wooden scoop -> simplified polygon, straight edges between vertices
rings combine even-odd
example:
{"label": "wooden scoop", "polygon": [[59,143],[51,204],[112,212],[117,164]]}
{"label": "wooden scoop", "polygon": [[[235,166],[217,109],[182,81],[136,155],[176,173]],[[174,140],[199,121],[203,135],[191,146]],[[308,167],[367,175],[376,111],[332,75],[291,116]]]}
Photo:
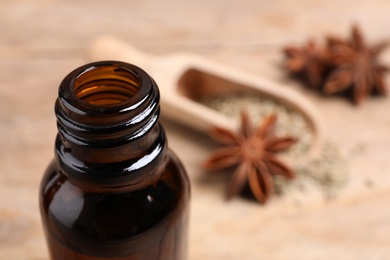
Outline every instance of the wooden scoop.
{"label": "wooden scoop", "polygon": [[141,52],[130,45],[107,35],[96,40],[92,45],[90,51],[90,59],[95,60],[119,60],[135,64],[143,69],[154,78],[160,88],[161,96],[161,104],[163,116],[201,131],[208,131],[213,125],[234,130],[238,127],[238,121],[202,104],[198,100],[202,97],[207,97],[240,92],[269,97],[302,114],[306,119],[313,131],[313,144],[310,150],[311,155],[316,154],[320,144],[321,134],[320,121],[314,107],[304,96],[293,90],[257,75],[252,75],[236,68],[232,68],[212,61],[202,57],[187,53],[177,53],[165,56],[155,56]]}

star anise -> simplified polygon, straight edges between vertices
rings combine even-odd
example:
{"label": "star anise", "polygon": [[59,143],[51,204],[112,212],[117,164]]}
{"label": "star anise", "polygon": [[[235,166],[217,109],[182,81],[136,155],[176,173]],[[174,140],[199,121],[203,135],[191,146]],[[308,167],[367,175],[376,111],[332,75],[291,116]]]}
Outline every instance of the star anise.
{"label": "star anise", "polygon": [[246,111],[242,109],[241,116],[241,128],[237,133],[223,128],[216,127],[210,131],[210,135],[218,142],[225,146],[214,151],[204,163],[205,169],[213,170],[221,169],[233,166],[237,166],[228,189],[228,199],[240,193],[247,184],[256,200],[261,203],[265,203],[272,193],[274,188],[272,175],[280,175],[290,179],[294,177],[294,172],[284,163],[277,157],[277,153],[286,150],[296,143],[297,139],[292,137],[275,137],[275,131],[277,116],[274,114],[266,117],[263,122],[259,127],[255,128]]}
{"label": "star anise", "polygon": [[324,92],[327,94],[334,94],[348,89],[352,90],[353,98],[356,104],[360,104],[366,96],[375,93],[383,96],[387,93],[383,77],[384,72],[388,71],[388,67],[381,64],[378,60],[379,55],[388,45],[388,41],[383,41],[373,46],[369,47],[365,43],[364,38],[358,26],[352,27],[351,38],[345,41],[341,39],[333,37],[328,37],[328,46],[329,56],[328,62],[335,67],[324,84]]}
{"label": "star anise", "polygon": [[312,40],[308,40],[303,47],[291,46],[286,47],[283,51],[287,57],[286,66],[288,71],[295,75],[297,75],[308,81],[311,86],[317,88],[322,84],[325,67],[323,61],[326,53],[324,49],[320,47]]}

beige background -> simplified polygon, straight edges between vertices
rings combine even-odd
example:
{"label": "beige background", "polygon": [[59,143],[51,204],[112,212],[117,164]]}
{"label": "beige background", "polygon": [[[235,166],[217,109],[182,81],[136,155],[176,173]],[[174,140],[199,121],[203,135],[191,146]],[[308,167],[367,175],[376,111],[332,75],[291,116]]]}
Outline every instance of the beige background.
{"label": "beige background", "polygon": [[[43,171],[53,155],[53,143],[56,132],[53,106],[59,83],[66,74],[87,61],[86,54],[90,43],[98,36],[104,33],[116,36],[147,52],[165,55],[176,50],[186,50],[288,84],[315,102],[323,118],[325,135],[342,146],[350,161],[350,179],[348,184],[336,198],[329,200],[315,190],[272,199],[265,207],[239,198],[227,203],[222,198],[229,177],[205,174],[198,165],[214,147],[206,136],[170,122],[164,122],[169,136],[170,145],[180,156],[187,168],[192,182],[192,203],[189,260],[211,259],[390,259],[390,98],[370,99],[358,108],[338,98],[323,99],[304,89],[297,83],[288,79],[280,68],[282,57],[280,50],[285,44],[302,42],[310,36],[318,37],[329,32],[347,36],[351,22],[359,21],[370,42],[390,36],[390,1],[283,0],[267,1],[260,0],[220,1],[159,1],[101,1],[17,0],[13,1],[1,0],[0,8],[0,259],[47,259],[46,248],[40,224],[37,199],[39,182]],[[383,57],[390,64],[389,50]]]}

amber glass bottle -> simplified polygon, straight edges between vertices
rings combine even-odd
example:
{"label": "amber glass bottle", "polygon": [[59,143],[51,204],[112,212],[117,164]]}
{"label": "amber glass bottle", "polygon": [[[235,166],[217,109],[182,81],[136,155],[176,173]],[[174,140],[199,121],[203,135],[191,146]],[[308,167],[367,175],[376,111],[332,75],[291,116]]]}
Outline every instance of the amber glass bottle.
{"label": "amber glass bottle", "polygon": [[47,169],[42,180],[40,192],[40,209],[51,260],[100,260],[104,259],[117,260],[182,260],[186,258],[186,250],[189,198],[189,182],[184,169],[176,157],[167,147],[164,131],[159,122],[159,92],[156,84],[148,74],[134,65],[115,61],[104,61],[85,65],[71,72],[60,84],[59,95],[55,105],[58,133],[55,144],[55,158]]}

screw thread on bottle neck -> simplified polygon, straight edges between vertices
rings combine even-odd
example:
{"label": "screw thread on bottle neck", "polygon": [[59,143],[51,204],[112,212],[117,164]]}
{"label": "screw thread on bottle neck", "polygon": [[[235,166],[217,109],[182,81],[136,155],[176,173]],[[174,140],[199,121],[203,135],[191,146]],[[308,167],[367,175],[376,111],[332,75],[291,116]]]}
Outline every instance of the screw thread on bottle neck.
{"label": "screw thread on bottle neck", "polygon": [[159,113],[159,92],[154,80],[141,69],[133,65],[115,61],[104,61],[88,64],[77,69],[66,76],[60,85],[58,98],[55,107],[57,119],[58,134],[56,144],[56,154],[60,164],[70,172],[80,176],[102,177],[106,183],[108,177],[119,176],[136,177],[139,169],[146,167],[154,160],[162,160],[166,145],[164,132],[158,123]]}

